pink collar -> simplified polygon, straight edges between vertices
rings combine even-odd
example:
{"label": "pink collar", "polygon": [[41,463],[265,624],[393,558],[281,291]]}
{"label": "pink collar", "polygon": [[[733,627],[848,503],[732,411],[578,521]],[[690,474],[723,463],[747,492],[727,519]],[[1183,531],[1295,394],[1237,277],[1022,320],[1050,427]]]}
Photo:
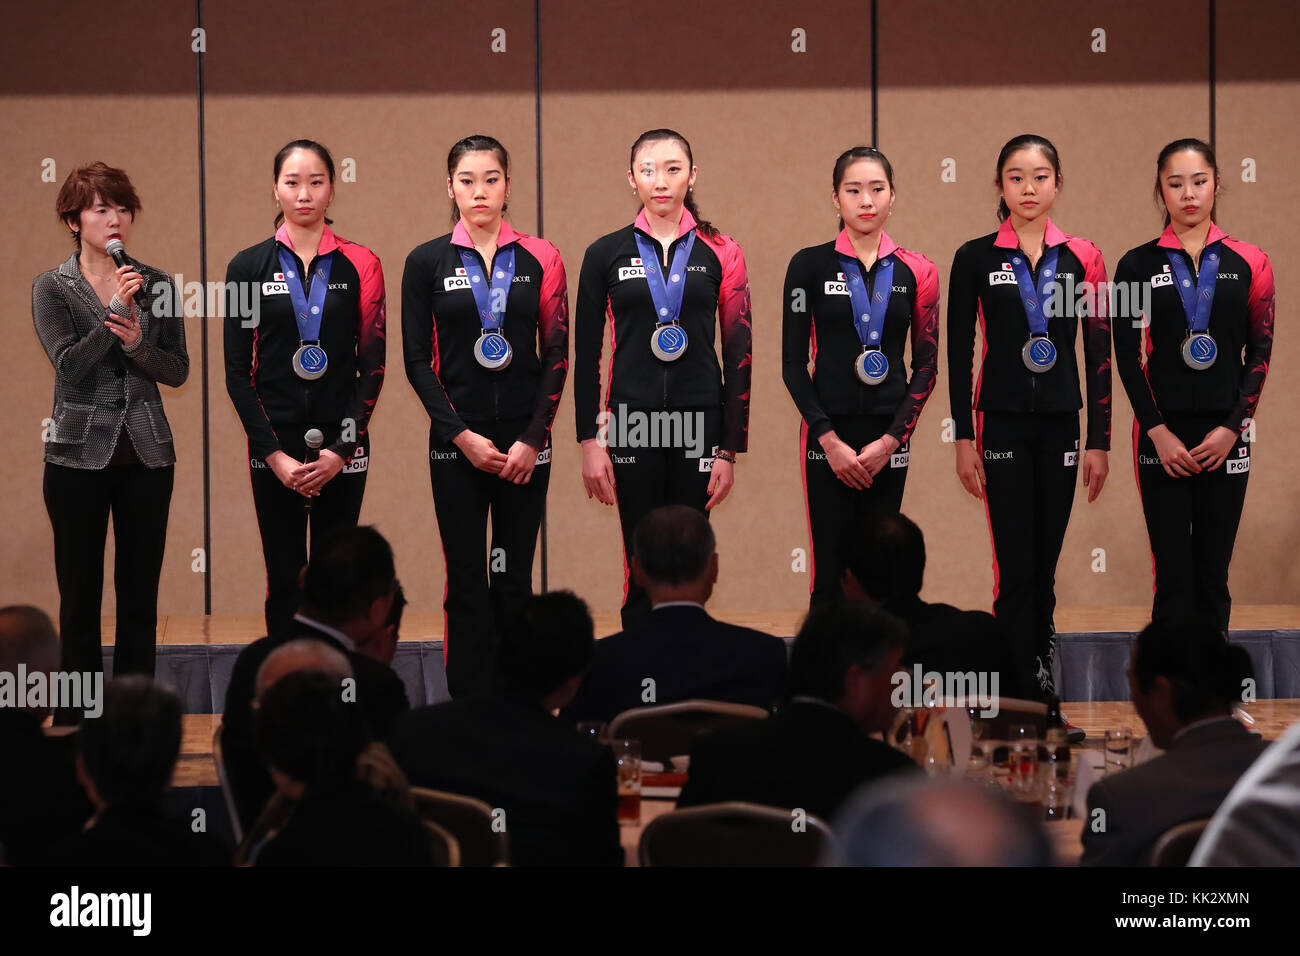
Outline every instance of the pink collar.
{"label": "pink collar", "polygon": [[[453,230],[450,243],[468,248],[475,248],[469,237],[467,228],[462,220],[458,220]],[[500,248],[518,240],[520,237],[505,220],[502,220],[496,245]]]}
{"label": "pink collar", "polygon": [[[1157,243],[1158,247],[1173,249],[1183,249],[1182,245],[1174,231],[1172,224],[1166,227]],[[1220,230],[1216,223],[1211,222],[1205,245],[1228,238],[1227,234]]]}
{"label": "pink collar", "polygon": [[[835,251],[849,257],[856,258],[857,254],[851,243],[845,227],[839,234],[835,242]],[[880,235],[879,246],[877,253],[877,260],[882,259],[895,251],[899,248],[887,234],[882,230]]]}
{"label": "pink collar", "polygon": [[[683,207],[681,219],[678,225],[677,239],[696,227],[697,223],[690,210]],[[649,235],[653,235],[650,228],[646,211],[643,206],[636,219],[634,226]]]}
{"label": "pink collar", "polygon": [[[1009,218],[1002,223],[993,245],[999,248],[1014,249],[1019,247],[1019,239]],[[1044,238],[1045,246],[1049,248],[1067,242],[1070,237],[1062,231],[1048,217]]]}
{"label": "pink collar", "polygon": [[[317,251],[317,256],[323,255],[340,247],[341,244],[329,225],[325,225],[320,244]],[[296,253],[290,240],[287,228],[287,223],[282,223],[275,233],[274,239]]]}

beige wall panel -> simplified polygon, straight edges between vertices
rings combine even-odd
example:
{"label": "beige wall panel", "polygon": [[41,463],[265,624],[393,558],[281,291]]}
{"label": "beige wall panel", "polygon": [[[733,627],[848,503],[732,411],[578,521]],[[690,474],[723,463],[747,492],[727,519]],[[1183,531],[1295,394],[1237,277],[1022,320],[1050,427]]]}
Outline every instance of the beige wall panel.
{"label": "beige wall panel", "polygon": [[[355,159],[356,182],[338,182],[332,215],[337,233],[371,248],[382,261],[387,292],[387,376],[371,424],[372,456],[361,520],[376,525],[390,540],[412,612],[440,611],[445,579],[428,475],[428,417],[407,380],[402,360],[400,290],[404,259],[417,244],[450,231],[445,162],[450,144],[469,133],[486,132],[504,141],[514,160],[511,221],[526,232],[535,231],[536,186],[533,16],[531,6],[515,3],[478,4],[472,17],[454,15],[452,4],[388,3],[372,7],[358,20],[355,5],[333,2],[315,5],[295,29],[294,39],[332,64],[325,75],[284,70],[277,32],[255,35],[245,27],[261,4],[223,4],[210,10],[207,106],[209,216],[207,245],[214,279],[223,279],[230,257],[271,234],[274,215],[272,165],[277,149],[295,137],[317,138],[331,150],[336,160]],[[244,432],[225,391],[220,326],[215,321],[209,331],[214,368],[210,386],[212,408],[214,613],[259,613],[265,596],[265,573],[249,483]],[[491,29],[506,30],[506,53],[490,53]]]}
{"label": "beige wall panel", "polygon": [[[1221,3],[1218,30],[1217,153],[1223,176],[1219,221],[1227,233],[1263,248],[1272,262],[1277,290],[1276,337],[1267,381],[1257,416],[1257,442],[1252,452],[1252,471],[1230,579],[1235,604],[1288,604],[1300,601],[1300,565],[1294,560],[1300,541],[1300,505],[1297,500],[1300,447],[1290,438],[1300,401],[1300,340],[1293,317],[1300,276],[1300,240],[1293,226],[1295,158],[1300,147],[1296,118],[1300,113],[1300,76],[1292,38],[1296,8],[1291,2],[1251,3],[1249,17],[1231,16]],[[1253,160],[1256,182],[1243,181],[1244,162]]]}
{"label": "beige wall panel", "polygon": [[[691,138],[700,172],[697,194],[705,215],[742,244],[749,270],[755,327],[749,454],[741,458],[734,495],[714,516],[722,558],[717,607],[802,608],[809,576],[791,571],[792,550],[808,546],[797,442],[799,418],[780,378],[781,283],[791,254],[835,235],[828,190],[832,161],[843,148],[871,140],[869,2],[841,0],[806,8],[780,2],[699,4],[672,0],[655,8],[657,22],[679,26],[657,37],[628,9],[576,0],[549,0],[541,5],[544,234],[563,252],[573,301],[584,248],[637,213],[624,178],[629,144],[642,129],[671,125]],[[231,255],[271,234],[273,153],[291,137],[315,137],[355,164],[356,182],[338,182],[334,228],[380,255],[388,290],[388,377],[372,423],[373,461],[361,518],[389,536],[413,611],[440,610],[444,577],[427,471],[427,418],[402,368],[400,289],[403,261],[412,247],[449,229],[443,160],[452,141],[473,131],[497,135],[513,152],[512,223],[537,232],[534,4],[504,0],[473,5],[387,0],[366,6],[323,0],[288,31],[267,20],[262,2],[206,3],[207,279],[221,281]],[[1158,233],[1161,219],[1150,198],[1155,155],[1168,140],[1209,134],[1208,5],[1179,10],[1176,27],[1157,5],[1050,3],[1029,23],[990,0],[879,3],[879,144],[894,162],[899,196],[889,234],[937,262],[944,294],[955,248],[996,228],[993,167],[1000,144],[1021,131],[1041,131],[1060,147],[1067,183],[1052,216],[1065,230],[1098,242],[1111,272],[1125,251]],[[0,282],[12,306],[13,342],[1,357],[9,455],[2,459],[5,597],[58,611],[50,531],[41,494],[41,423],[52,407],[53,373],[30,324],[30,280],[71,251],[52,211],[57,188],[74,164],[101,159],[128,170],[144,202],[131,253],[190,282],[199,278],[197,119],[192,4],[146,3],[130,21],[103,19],[99,6],[76,0],[58,11],[30,4],[13,11],[1,40],[0,118],[13,135],[1,147],[4,198],[21,237],[0,250]],[[1294,480],[1300,452],[1280,431],[1300,399],[1299,354],[1285,326],[1298,241],[1281,216],[1299,137],[1291,121],[1300,107],[1300,72],[1286,40],[1294,6],[1267,0],[1242,17],[1218,5],[1217,136],[1226,189],[1219,220],[1229,233],[1262,247],[1273,260],[1282,310],[1232,580],[1238,603],[1284,604],[1300,595],[1300,571],[1290,557],[1300,539]],[[1150,601],[1150,557],[1131,465],[1131,410],[1116,375],[1110,480],[1100,501],[1088,506],[1081,487],[1057,574],[1062,605],[1142,605]],[[916,430],[905,508],[927,532],[930,560],[925,596],[977,608],[991,604],[991,553],[983,508],[960,489],[942,430],[949,413],[943,336],[938,386]],[[266,582],[248,480],[243,431],[225,393],[220,320],[208,322],[213,613],[260,613]],[[569,383],[557,419],[549,509],[549,587],[572,587],[599,611],[621,603],[621,543],[616,514],[584,496]],[[203,612],[203,578],[191,570],[191,550],[202,545],[202,344],[198,317],[187,318],[191,381],[163,394],[179,456],[159,610],[165,615]],[[97,49],[147,51],[101,62],[68,36],[67,23],[97,22]],[[56,183],[40,180],[45,158],[56,161]],[[113,613],[111,568],[106,574],[105,614]],[[1096,548],[1105,549],[1106,573],[1092,572]],[[1242,181],[1243,160],[1255,161],[1256,182]],[[955,162],[956,182],[940,181],[944,161]],[[1106,53],[1093,52],[1095,29],[1105,30]],[[800,30],[807,53],[791,50]]]}
{"label": "beige wall panel", "polygon": [[[0,351],[0,403],[5,408],[4,443],[9,452],[0,461],[0,516],[4,544],[0,551],[1,604],[31,602],[57,618],[58,600],[51,531],[42,496],[43,455],[42,422],[53,408],[54,373],[34,330],[30,310],[32,279],[66,259],[74,249],[54,211],[58,190],[73,167],[99,159],[126,170],[144,206],[130,238],[130,254],[171,274],[198,277],[197,107],[190,39],[192,8],[182,4],[155,4],[129,19],[104,18],[104,6],[79,0],[52,7],[38,3],[7,9],[0,45],[5,77],[0,82],[0,124],[8,133],[0,146],[0,198],[13,229],[0,251],[0,293],[9,304],[7,347]],[[159,604],[161,613],[202,614],[203,578],[191,570],[191,550],[202,546],[200,337],[197,318],[186,320],[191,379],[179,389],[159,389],[174,433],[177,462]],[[114,614],[112,558],[114,547],[110,523],[103,612]],[[42,180],[43,162],[54,160],[54,183]],[[92,43],[83,28],[88,21],[97,24]]]}
{"label": "beige wall panel", "polygon": [[[753,303],[754,364],[749,453],[739,458],[736,489],[714,515],[722,566],[713,604],[722,608],[806,607],[809,575],[792,572],[792,549],[808,547],[798,443],[799,416],[780,378],[781,294],[788,260],[799,248],[833,239],[837,228],[830,204],[830,170],[839,151],[870,138],[869,6],[841,1],[795,11],[783,4],[694,4],[671,2],[655,9],[663,24],[689,23],[689,41],[654,42],[617,6],[552,2],[543,6],[543,137],[546,233],[564,252],[573,300],[584,250],[595,239],[632,221],[638,209],[625,180],[630,145],[641,131],[667,125],[690,138],[699,175],[695,192],[704,215],[739,242],[745,254]],[[557,467],[550,490],[550,586],[573,588],[597,610],[616,610],[622,598],[622,545],[616,511],[587,498],[582,485],[570,387],[555,426]],[[792,30],[806,30],[807,53],[792,52]],[[601,375],[608,359],[608,332]]]}
{"label": "beige wall panel", "polygon": [[[1161,219],[1151,199],[1155,159],[1161,146],[1178,136],[1208,136],[1208,65],[1203,52],[1184,61],[1159,38],[1167,34],[1166,14],[1153,7],[1117,2],[1052,6],[1050,21],[1007,20],[1007,7],[990,1],[956,4],[929,1],[881,5],[880,144],[895,165],[899,194],[891,236],[931,257],[939,267],[945,308],[953,253],[967,239],[995,231],[998,192],[993,183],[998,152],[1004,142],[1023,131],[1045,134],[1059,149],[1066,184],[1050,215],[1066,231],[1098,243],[1110,274],[1126,250],[1159,234]],[[985,507],[962,489],[956,477],[954,447],[942,439],[949,411],[945,311],[942,326],[939,384],[916,429],[904,509],[928,535],[926,597],[986,609],[992,602],[992,561]],[[1100,498],[1090,506],[1080,483],[1057,574],[1057,597],[1061,605],[1144,605],[1151,600],[1149,547],[1135,486],[1131,438],[1132,412],[1116,373],[1109,479]],[[1180,11],[1179,31],[1200,51],[1209,26],[1203,6]],[[1107,53],[1091,53],[1094,28],[1106,30]],[[1010,42],[1035,46],[1033,62],[1007,50]],[[1105,550],[1106,573],[1094,573],[1094,548]],[[955,163],[956,182],[940,181],[945,162]]]}

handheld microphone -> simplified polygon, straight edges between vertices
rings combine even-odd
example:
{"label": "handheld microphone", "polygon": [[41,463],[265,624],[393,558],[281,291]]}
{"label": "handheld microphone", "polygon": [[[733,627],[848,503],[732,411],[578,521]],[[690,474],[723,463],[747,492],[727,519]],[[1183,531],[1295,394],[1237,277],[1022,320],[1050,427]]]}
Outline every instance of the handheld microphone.
{"label": "handheld microphone", "polygon": [[128,265],[129,263],[125,253],[124,243],[118,238],[111,238],[105,246],[105,251],[109,254],[118,268]]}
{"label": "handheld microphone", "polygon": [[[304,435],[304,440],[306,447],[306,452],[304,456],[304,465],[319,460],[319,450],[323,443],[323,433],[319,429],[311,428]],[[311,506],[311,497],[306,497],[305,510],[310,512]]]}

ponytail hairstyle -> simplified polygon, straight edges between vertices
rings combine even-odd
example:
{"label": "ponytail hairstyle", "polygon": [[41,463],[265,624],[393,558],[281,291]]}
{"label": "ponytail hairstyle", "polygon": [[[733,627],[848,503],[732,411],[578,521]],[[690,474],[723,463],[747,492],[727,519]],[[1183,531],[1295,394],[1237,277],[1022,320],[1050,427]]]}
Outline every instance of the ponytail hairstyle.
{"label": "ponytail hairstyle", "polygon": [[1156,677],[1163,676],[1173,688],[1173,705],[1176,716],[1184,724],[1228,710],[1242,699],[1243,683],[1254,675],[1249,654],[1239,645],[1231,645],[1217,625],[1202,618],[1154,621],[1139,634],[1133,665],[1134,677],[1139,689],[1145,693],[1150,692]]}
{"label": "ponytail hairstyle", "polygon": [[[273,182],[277,183],[283,165],[287,158],[295,151],[300,149],[314,151],[326,165],[331,186],[335,181],[335,167],[331,154],[323,145],[315,141],[306,139],[299,139],[286,144],[276,155],[274,162]],[[284,219],[283,210],[278,210],[274,225],[277,230]],[[323,221],[328,225],[332,225],[334,221],[327,217]]]}
{"label": "ponytail hairstyle", "polygon": [[[630,152],[629,169],[635,169],[635,158],[638,151],[647,143],[667,140],[680,142],[685,149],[690,167],[694,167],[693,156],[689,142],[679,133],[670,129],[656,129],[642,133],[633,144]],[[720,234],[715,226],[702,218],[693,196],[692,188],[688,188],[683,204],[696,220],[698,231],[709,238],[715,238]]]}
{"label": "ponytail hairstyle", "polygon": [[[1164,212],[1164,227],[1171,225],[1171,217],[1164,199],[1161,176],[1170,158],[1176,153],[1188,150],[1198,153],[1207,163],[1212,168],[1217,192],[1221,190],[1220,171],[1215,153],[1212,147],[1204,141],[1194,138],[1183,138],[1170,143],[1163,148],[1158,156],[1154,192],[1156,207]],[[1210,217],[1212,222],[1217,222],[1217,200],[1212,207]]]}
{"label": "ponytail hairstyle", "polygon": [[[511,172],[508,150],[496,139],[488,135],[476,134],[461,139],[452,146],[447,157],[448,179],[453,178],[460,159],[468,153],[484,151],[493,152],[502,165],[504,174],[508,180]],[[453,225],[460,220],[459,208],[454,199],[451,199],[451,221]],[[508,203],[503,203],[502,215],[508,210]]]}
{"label": "ponytail hairstyle", "polygon": [[[1053,144],[1047,138],[1034,134],[1021,134],[1011,139],[1003,146],[998,158],[994,183],[1001,190],[1003,171],[1012,154],[1020,150],[1037,148],[1043,152],[1054,170],[1056,186],[1059,188],[1062,183],[1062,175],[1058,152]],[[997,214],[998,222],[1005,222],[1009,217],[1010,213],[1004,198],[1000,198]]]}
{"label": "ponytail hairstyle", "polygon": [[[874,146],[856,146],[845,151],[836,160],[833,171],[833,191],[837,193],[842,183],[848,167],[858,160],[867,159],[879,162],[883,167],[891,193],[895,191],[892,165],[883,153]],[[839,228],[844,229],[844,222],[841,215],[839,221]]]}

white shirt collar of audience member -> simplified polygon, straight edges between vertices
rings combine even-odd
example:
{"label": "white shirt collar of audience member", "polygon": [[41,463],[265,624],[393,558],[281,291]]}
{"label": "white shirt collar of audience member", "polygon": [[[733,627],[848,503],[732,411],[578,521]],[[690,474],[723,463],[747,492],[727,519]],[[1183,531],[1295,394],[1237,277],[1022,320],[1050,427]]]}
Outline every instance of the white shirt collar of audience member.
{"label": "white shirt collar of audience member", "polygon": [[295,613],[294,620],[312,627],[338,640],[348,652],[356,652],[356,644],[347,634],[328,625],[299,613]]}

